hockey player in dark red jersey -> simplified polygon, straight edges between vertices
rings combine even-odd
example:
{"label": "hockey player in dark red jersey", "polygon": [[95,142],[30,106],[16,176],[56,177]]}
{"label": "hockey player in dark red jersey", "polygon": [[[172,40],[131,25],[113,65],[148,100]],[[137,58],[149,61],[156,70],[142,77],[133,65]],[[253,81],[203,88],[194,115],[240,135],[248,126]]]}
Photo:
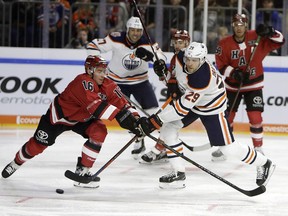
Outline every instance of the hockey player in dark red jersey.
{"label": "hockey player in dark red jersey", "polygon": [[[244,99],[246,106],[246,110],[250,125],[250,133],[253,143],[254,148],[263,154],[262,144],[263,146],[263,136],[262,113],[264,109],[263,93],[262,90],[264,86],[264,72],[262,62],[266,55],[270,52],[281,47],[285,41],[282,33],[276,30],[271,26],[261,24],[257,26],[256,30],[248,30],[248,18],[243,14],[237,14],[233,16],[232,22],[232,26],[234,34],[219,41],[215,56],[216,60],[216,64],[220,72],[225,78],[225,82],[228,100],[228,106],[227,110],[229,114],[229,123],[233,129],[233,121],[242,98]],[[219,150],[212,153],[212,161],[225,160],[225,155]],[[254,48],[255,50],[254,54],[252,55]],[[236,93],[239,89],[239,94]]]}
{"label": "hockey player in dark red jersey", "polygon": [[[143,28],[141,21],[138,17],[131,17],[126,24],[126,31],[118,32],[112,32],[104,38],[98,38],[91,41],[87,46],[87,50],[88,54],[95,54],[97,55],[101,53],[112,52],[111,60],[108,65],[108,70],[109,72],[108,77],[117,83],[123,93],[130,98],[132,95],[140,105],[147,113],[151,114],[158,110],[158,102],[154,91],[148,77],[149,62],[154,61],[155,59],[151,46],[152,46],[154,51],[160,59],[164,59],[166,62],[166,57],[159,47],[157,43],[149,44],[150,43],[147,38],[143,33]],[[144,139],[134,144],[134,148],[131,153],[136,160],[145,150]]]}
{"label": "hockey player in dark red jersey", "polygon": [[[166,67],[165,63],[163,60],[155,61],[154,64],[154,68],[156,73],[158,73],[159,79],[163,81],[163,80],[167,79],[168,80],[167,85],[168,89],[167,90],[167,95],[168,99],[171,96],[174,100],[182,95],[178,87],[177,82],[175,76],[175,70],[174,72],[176,61],[176,57],[177,55],[180,51],[185,49],[190,43],[190,36],[187,30],[176,30],[172,36],[171,41],[171,45],[174,49],[174,53],[175,53],[171,59],[170,64],[170,65],[167,71],[165,71]],[[166,158],[166,149],[161,144],[157,143],[156,144],[149,152],[148,152],[141,156],[141,158],[140,163],[144,162],[151,163],[151,162],[160,160]],[[163,75],[166,74],[166,77]],[[160,133],[161,135],[161,131],[160,129]]]}
{"label": "hockey player in dark red jersey", "polygon": [[[37,155],[41,153],[49,146],[53,145],[57,137],[65,131],[71,130],[76,133],[87,139],[82,148],[82,155],[78,159],[75,174],[86,176],[91,176],[89,170],[93,165],[99,153],[107,135],[107,128],[101,119],[106,119],[113,120],[115,117],[121,127],[129,130],[140,137],[141,133],[136,126],[136,120],[139,116],[135,109],[131,106],[123,96],[122,93],[116,83],[107,78],[107,64],[106,60],[99,56],[94,56],[90,55],[86,58],[85,65],[85,73],[79,75],[72,81],[68,85],[64,91],[57,96],[51,104],[46,114],[41,117],[39,124],[34,134],[21,148],[16,154],[14,160],[5,167],[2,172],[2,178],[9,178],[20,166]],[[85,184],[75,182],[74,186],[95,188],[99,186],[100,177],[96,177],[95,181]]]}

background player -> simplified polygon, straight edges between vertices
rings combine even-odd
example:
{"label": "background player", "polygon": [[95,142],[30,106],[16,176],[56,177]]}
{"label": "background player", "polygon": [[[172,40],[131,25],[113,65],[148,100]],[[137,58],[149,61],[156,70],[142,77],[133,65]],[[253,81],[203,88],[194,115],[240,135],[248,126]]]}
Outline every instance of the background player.
{"label": "background player", "polygon": [[[174,100],[175,99],[181,96],[182,94],[178,87],[175,76],[175,73],[174,68],[175,70],[176,57],[179,52],[180,51],[185,49],[190,43],[190,36],[187,30],[178,30],[172,35],[171,42],[171,46],[173,46],[174,50],[174,54],[172,58],[171,57],[170,65],[167,72],[166,70],[165,72],[166,66],[164,60],[157,62],[157,60],[154,64],[154,68],[155,72],[159,75],[160,80],[163,80],[168,79],[167,88],[168,86],[167,93],[167,99],[171,96]],[[142,161],[145,162],[149,163],[153,161],[157,161],[166,158],[167,154],[166,153],[166,149],[161,144],[157,143],[156,144],[149,152],[148,152],[141,157]],[[166,78],[162,75],[166,73]],[[160,132],[161,134],[161,129]]]}
{"label": "background player", "polygon": [[[228,102],[229,123],[233,129],[233,121],[243,96],[246,106],[246,110],[250,125],[250,132],[253,144],[256,150],[262,153],[263,137],[262,113],[264,109],[263,93],[262,90],[264,86],[264,72],[262,62],[266,55],[273,50],[280,48],[285,43],[282,33],[273,29],[273,27],[261,24],[257,27],[256,31],[252,30],[248,31],[248,18],[244,15],[237,14],[233,16],[232,22],[232,26],[234,34],[219,41],[219,42],[215,56],[217,66],[220,72],[225,78],[225,84],[227,92]],[[219,149],[212,153],[212,159],[213,161],[226,159]],[[253,57],[251,61],[249,60],[254,49],[256,49]],[[261,37],[259,43],[255,45],[258,37]],[[237,96],[237,92],[240,87],[240,92]],[[232,106],[235,100],[234,108]]]}
{"label": "background player", "polygon": [[[154,61],[154,56],[148,40],[143,34],[143,27],[139,18],[137,17],[131,17],[126,23],[127,30],[122,32],[113,32],[102,39],[95,39],[87,45],[88,53],[91,54],[98,54],[112,51],[112,56],[108,68],[109,72],[108,77],[117,83],[121,89],[122,92],[129,98],[132,94],[136,100],[145,111],[150,114],[154,113],[158,108],[158,102],[152,86],[148,79],[148,75],[149,61]],[[145,151],[144,141],[143,139],[135,143],[133,152],[131,152],[135,159],[137,159],[139,154]],[[153,47],[159,58],[166,60],[166,58],[156,42]]]}
{"label": "background player", "polygon": [[[136,126],[136,118],[139,114],[134,110],[123,96],[118,86],[111,80],[106,77],[107,73],[106,68],[108,63],[102,57],[89,55],[85,62],[85,73],[78,75],[66,88],[62,93],[55,97],[46,114],[41,117],[39,124],[34,134],[21,148],[17,153],[13,161],[6,166],[2,172],[2,178],[9,178],[20,166],[37,155],[42,153],[47,147],[53,145],[57,137],[65,131],[71,130],[76,133],[87,139],[83,146],[81,158],[79,156],[75,174],[86,176],[91,176],[89,170],[93,165],[101,149],[107,134],[107,129],[101,119],[107,119],[111,120],[116,118],[120,126],[133,132],[141,136],[140,132]],[[85,184],[75,182],[74,186],[95,188],[99,186],[100,177],[96,177],[95,181]]]}
{"label": "background player", "polygon": [[[177,56],[175,68],[175,76],[178,84],[184,93],[181,97],[175,100],[158,114],[154,114],[147,118],[142,116],[138,121],[145,134],[149,134],[156,129],[161,128],[160,137],[165,143],[183,155],[183,146],[182,142],[179,138],[179,130],[183,127],[187,126],[198,119],[200,119],[204,126],[208,135],[209,140],[212,146],[219,146],[222,152],[240,160],[247,164],[257,166],[257,174],[256,183],[259,185],[266,185],[275,168],[271,161],[265,156],[258,153],[247,145],[242,145],[236,142],[228,122],[227,115],[225,115],[226,107],[226,93],[223,80],[213,65],[206,60],[207,52],[207,47],[202,43],[192,42],[185,50],[185,52],[179,52]],[[159,178],[160,188],[181,188],[185,187],[185,168],[183,159],[170,151],[166,152],[173,169],[172,172]]]}

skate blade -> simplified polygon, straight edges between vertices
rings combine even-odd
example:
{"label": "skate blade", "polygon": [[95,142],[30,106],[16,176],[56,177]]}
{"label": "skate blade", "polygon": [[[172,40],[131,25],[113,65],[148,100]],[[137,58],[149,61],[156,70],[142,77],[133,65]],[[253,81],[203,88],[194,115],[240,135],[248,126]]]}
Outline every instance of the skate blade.
{"label": "skate blade", "polygon": [[276,166],[276,164],[272,164],[271,168],[270,166],[270,171],[268,176],[266,180],[262,185],[265,186],[267,185],[271,177],[275,170]]}
{"label": "skate blade", "polygon": [[185,180],[180,180],[182,181],[175,181],[170,183],[160,182],[159,183],[159,187],[162,189],[182,189],[186,187],[185,182]]}
{"label": "skate blade", "polygon": [[150,165],[153,164],[162,164],[170,162],[169,161],[169,159],[168,158],[164,158],[159,160],[154,160],[150,162],[145,161],[142,159],[139,160],[139,163],[142,164]]}
{"label": "skate blade", "polygon": [[95,189],[100,187],[100,186],[99,182],[92,182],[91,184],[91,182],[87,184],[76,182],[72,185],[74,185],[74,187],[81,188],[86,188]]}

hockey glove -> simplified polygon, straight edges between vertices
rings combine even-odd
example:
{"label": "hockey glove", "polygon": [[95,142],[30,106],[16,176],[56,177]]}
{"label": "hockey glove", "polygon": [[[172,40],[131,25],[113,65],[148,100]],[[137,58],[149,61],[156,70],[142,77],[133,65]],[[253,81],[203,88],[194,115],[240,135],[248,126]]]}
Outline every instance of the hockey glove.
{"label": "hockey glove", "polygon": [[168,70],[164,60],[160,59],[161,60],[156,60],[153,65],[153,68],[155,72],[160,78],[167,75]]}
{"label": "hockey glove", "polygon": [[170,78],[167,84],[168,90],[167,89],[167,94],[168,98],[170,95],[172,99],[175,100],[181,97],[183,93],[180,90],[178,86],[178,84],[176,78],[172,77],[174,78]]}
{"label": "hockey glove", "polygon": [[142,47],[138,47],[140,48],[137,48],[135,53],[136,57],[137,57],[147,62],[149,61],[153,61],[153,57],[154,57],[153,53]]}
{"label": "hockey glove", "polygon": [[117,121],[122,128],[130,130],[130,131],[136,135],[138,136],[136,137],[141,137],[142,135],[142,131],[137,126],[137,121],[135,117],[131,112],[126,109],[124,109],[120,111],[115,117]]}
{"label": "hockey glove", "polygon": [[154,114],[149,117],[150,118],[144,117],[142,117],[138,119],[137,124],[138,125],[140,126],[145,134],[148,135],[156,129],[160,129],[163,123],[162,122],[157,115]]}
{"label": "hockey glove", "polygon": [[244,76],[243,71],[238,68],[235,68],[231,75],[231,77],[240,83],[243,82],[244,78]]}
{"label": "hockey glove", "polygon": [[271,37],[276,34],[275,29],[271,26],[270,26],[263,24],[259,24],[256,29],[257,36],[258,35],[262,37]]}

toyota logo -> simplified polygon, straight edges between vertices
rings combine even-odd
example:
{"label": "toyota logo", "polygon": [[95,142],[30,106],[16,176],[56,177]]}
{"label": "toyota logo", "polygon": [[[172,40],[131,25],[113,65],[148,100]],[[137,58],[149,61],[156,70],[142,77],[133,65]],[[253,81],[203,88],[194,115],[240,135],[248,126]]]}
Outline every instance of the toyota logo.
{"label": "toyota logo", "polygon": [[253,102],[256,104],[262,104],[262,98],[258,96],[253,98]]}
{"label": "toyota logo", "polygon": [[42,140],[44,140],[48,138],[48,134],[44,131],[42,130],[38,130],[37,135],[38,138]]}

